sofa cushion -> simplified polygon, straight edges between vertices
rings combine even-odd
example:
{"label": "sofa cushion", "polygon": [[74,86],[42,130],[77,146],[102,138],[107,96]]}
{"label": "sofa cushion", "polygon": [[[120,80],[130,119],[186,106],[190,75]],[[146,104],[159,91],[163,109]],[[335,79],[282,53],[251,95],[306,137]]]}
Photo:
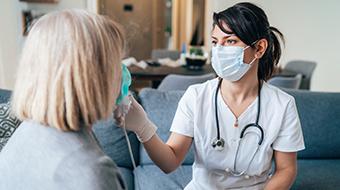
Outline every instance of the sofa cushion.
{"label": "sofa cushion", "polygon": [[340,97],[340,93],[310,92],[312,91],[291,90],[293,91],[286,91],[290,94],[293,95],[296,101],[297,107],[301,122],[305,143],[306,149],[298,153],[299,158],[340,158]]}
{"label": "sofa cushion", "polygon": [[[118,166],[127,168],[132,169],[133,167],[132,163],[128,149],[127,142],[123,130],[115,125],[113,119],[110,119],[97,122],[93,127],[93,130],[103,150]],[[130,141],[133,154],[136,164],[140,163],[139,162],[139,142],[136,137],[134,133],[128,131],[128,134]]]}
{"label": "sofa cushion", "polygon": [[19,125],[20,125],[21,121],[11,113],[10,103],[9,102],[7,103],[1,103],[0,106],[0,152],[11,136]]}
{"label": "sofa cushion", "polygon": [[306,160],[298,160],[298,174],[295,182],[291,190],[332,190],[339,189],[340,185],[340,173],[339,175],[340,167],[340,160],[330,160],[326,159],[312,160],[304,159]]}
{"label": "sofa cushion", "polygon": [[157,166],[153,165],[145,165],[141,166],[138,166],[134,172],[135,176],[135,186],[140,188],[136,188],[136,189],[159,190],[159,189],[164,190],[182,190],[189,183],[192,178],[192,167],[187,165],[183,165],[178,168],[173,172],[169,174],[166,174],[161,171]]}
{"label": "sofa cushion", "polygon": [[[304,151],[299,152],[298,169],[298,175],[296,180],[292,189],[337,189],[340,185],[340,180],[338,172],[340,169],[340,160],[332,159],[321,159],[324,158],[340,158],[340,106],[340,93],[334,93],[316,92],[296,90],[285,90],[295,98],[302,126],[306,148]],[[167,140],[169,133],[169,129],[179,100],[184,93],[180,91],[160,92],[156,90],[148,89],[144,89],[140,94],[142,103],[150,119],[159,127],[158,132],[162,139]],[[146,187],[146,189],[182,189],[184,183],[178,182],[184,178],[189,177],[188,182],[191,178],[191,173],[187,172],[184,176],[176,176],[180,170],[176,170],[172,176],[168,176],[161,171],[154,165],[141,165],[134,171],[137,176],[135,185]],[[141,159],[141,163],[150,164],[152,163],[142,148]],[[186,168],[191,166],[180,166]],[[169,184],[166,187],[162,184]]]}
{"label": "sofa cushion", "polygon": [[9,101],[10,100],[11,92],[12,91],[1,89],[0,90],[0,103],[5,103]]}
{"label": "sofa cushion", "polygon": [[[140,92],[139,96],[141,103],[145,110],[150,120],[155,123],[158,128],[157,133],[163,141],[167,140],[170,134],[170,129],[172,122],[174,116],[177,108],[178,103],[180,99],[184,93],[184,91],[161,91],[153,89],[145,88]],[[147,154],[144,148],[141,145],[141,150],[140,163],[143,164],[153,164],[153,163]],[[192,146],[189,151],[185,159],[183,164],[187,164],[191,165],[194,161],[193,146]]]}
{"label": "sofa cushion", "polygon": [[[285,90],[295,98],[302,126],[306,148],[306,149],[298,153],[299,158],[340,158],[340,131],[340,121],[339,117],[340,113],[340,106],[333,106],[340,104],[340,93],[317,92],[298,90]],[[171,91],[163,92],[152,89],[143,89],[140,94],[141,102],[149,117],[159,128],[157,132],[163,140],[167,140],[169,135],[169,131],[177,106],[179,100],[184,92],[182,91]],[[141,152],[141,163],[147,164],[152,163],[143,149]],[[184,163],[189,165],[193,160],[192,151],[187,157]]]}

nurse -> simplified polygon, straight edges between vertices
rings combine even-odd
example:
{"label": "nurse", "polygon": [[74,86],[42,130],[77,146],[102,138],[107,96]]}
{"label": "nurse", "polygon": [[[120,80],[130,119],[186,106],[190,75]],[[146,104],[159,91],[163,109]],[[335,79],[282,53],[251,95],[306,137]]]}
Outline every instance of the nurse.
{"label": "nurse", "polygon": [[[157,128],[147,117],[141,106],[133,99],[131,108],[125,119],[126,128],[135,132],[147,151],[152,160],[166,173],[172,172],[180,165],[192,144],[195,148],[195,161],[193,165],[193,179],[184,189],[276,189],[289,189],[293,183],[297,172],[297,152],[305,148],[300,122],[294,98],[281,90],[265,82],[271,77],[274,66],[278,64],[281,54],[280,38],[283,41],[283,36],[279,30],[269,25],[267,17],[262,9],[252,3],[240,3],[213,15],[212,45],[212,66],[219,77],[204,83],[190,86],[181,99],[171,127],[171,135],[166,143],[162,142],[155,132]],[[275,171],[271,170],[272,159],[275,161]]]}

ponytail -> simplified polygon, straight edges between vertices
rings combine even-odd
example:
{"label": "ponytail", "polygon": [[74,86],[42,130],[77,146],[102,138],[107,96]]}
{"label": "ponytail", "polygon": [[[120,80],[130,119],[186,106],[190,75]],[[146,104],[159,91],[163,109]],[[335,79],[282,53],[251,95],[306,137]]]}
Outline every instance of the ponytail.
{"label": "ponytail", "polygon": [[262,58],[259,61],[258,78],[261,80],[265,80],[269,79],[272,75],[274,68],[279,62],[281,56],[282,50],[280,40],[284,46],[285,42],[284,37],[282,33],[276,28],[271,26],[270,28],[269,26],[269,33],[268,38],[266,38],[268,42],[268,46],[266,51]]}

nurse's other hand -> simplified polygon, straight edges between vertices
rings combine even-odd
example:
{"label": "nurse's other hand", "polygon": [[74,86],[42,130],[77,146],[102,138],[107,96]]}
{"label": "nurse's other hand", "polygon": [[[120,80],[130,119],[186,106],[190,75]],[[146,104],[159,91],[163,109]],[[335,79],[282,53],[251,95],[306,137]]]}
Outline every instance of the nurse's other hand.
{"label": "nurse's other hand", "polygon": [[131,104],[130,108],[128,112],[125,116],[115,117],[116,121],[121,124],[125,124],[125,128],[128,130],[135,132],[139,140],[143,143],[149,140],[156,132],[157,128],[148,118],[144,110],[140,104],[131,96],[130,95]]}

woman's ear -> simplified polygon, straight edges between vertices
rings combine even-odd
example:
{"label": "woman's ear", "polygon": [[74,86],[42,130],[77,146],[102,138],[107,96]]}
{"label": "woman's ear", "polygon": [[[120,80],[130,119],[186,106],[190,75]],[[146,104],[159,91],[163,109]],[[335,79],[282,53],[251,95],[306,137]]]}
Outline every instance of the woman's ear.
{"label": "woman's ear", "polygon": [[262,57],[266,51],[266,50],[268,46],[268,41],[265,39],[260,39],[256,44],[256,46],[255,44],[256,50],[255,57],[258,59],[262,58]]}

